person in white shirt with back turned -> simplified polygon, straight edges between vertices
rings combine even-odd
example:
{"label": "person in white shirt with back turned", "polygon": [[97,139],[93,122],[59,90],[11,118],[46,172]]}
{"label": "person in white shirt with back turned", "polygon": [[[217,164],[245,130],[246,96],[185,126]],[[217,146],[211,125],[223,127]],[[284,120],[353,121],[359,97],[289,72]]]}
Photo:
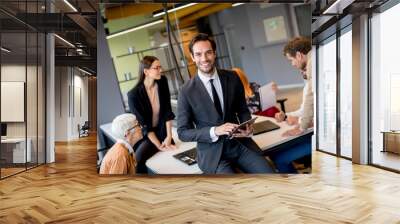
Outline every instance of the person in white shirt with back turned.
{"label": "person in white shirt with back turned", "polygon": [[290,61],[292,66],[299,69],[305,81],[305,85],[303,91],[303,95],[301,107],[297,110],[293,112],[288,113],[280,112],[275,115],[276,120],[279,122],[286,120],[289,125],[294,125],[294,128],[284,133],[285,136],[294,136],[302,134],[307,128],[313,127],[314,105],[314,95],[312,86],[311,49],[311,40],[305,37],[296,37],[290,41],[284,48],[283,52],[285,57]]}
{"label": "person in white shirt with back turned", "polygon": [[[301,107],[295,112],[285,114],[284,112],[280,112],[275,115],[276,120],[279,122],[286,120],[289,125],[294,125],[294,128],[285,132],[283,136],[297,136],[302,134],[309,128],[313,126],[313,100],[314,100],[313,96],[311,70],[311,43],[310,39],[303,37],[297,37],[288,42],[283,51],[284,56],[288,59],[295,68],[299,69],[303,77],[306,81],[303,91],[303,98]],[[291,162],[301,159],[305,163],[311,160],[311,141],[303,141],[302,143],[293,145],[288,148],[269,157],[274,163],[276,168],[278,169],[280,173],[298,173]]]}

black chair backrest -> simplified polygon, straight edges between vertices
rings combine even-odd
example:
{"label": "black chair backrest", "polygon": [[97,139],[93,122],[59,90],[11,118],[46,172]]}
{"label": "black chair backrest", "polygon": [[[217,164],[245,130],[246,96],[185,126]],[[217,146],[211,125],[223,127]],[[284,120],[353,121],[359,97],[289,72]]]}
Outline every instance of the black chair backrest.
{"label": "black chair backrest", "polygon": [[89,123],[89,121],[85,121],[84,126],[83,124],[82,129],[89,129],[90,128]]}
{"label": "black chair backrest", "polygon": [[100,166],[103,159],[107,152],[108,152],[109,148],[102,148],[104,149],[99,149],[97,152],[97,166]]}

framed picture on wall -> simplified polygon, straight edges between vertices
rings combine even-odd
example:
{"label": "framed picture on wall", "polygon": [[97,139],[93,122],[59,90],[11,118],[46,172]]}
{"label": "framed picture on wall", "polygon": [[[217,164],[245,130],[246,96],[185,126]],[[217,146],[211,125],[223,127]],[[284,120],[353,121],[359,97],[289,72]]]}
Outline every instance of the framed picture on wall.
{"label": "framed picture on wall", "polygon": [[24,116],[25,108],[24,104],[25,102],[25,82],[20,82],[14,81],[8,82],[2,81],[1,84],[1,122],[24,122],[25,120]]}
{"label": "framed picture on wall", "polygon": [[283,16],[278,16],[269,18],[263,20],[264,27],[267,43],[272,43],[286,41],[288,38],[287,29],[286,31],[285,21]]}

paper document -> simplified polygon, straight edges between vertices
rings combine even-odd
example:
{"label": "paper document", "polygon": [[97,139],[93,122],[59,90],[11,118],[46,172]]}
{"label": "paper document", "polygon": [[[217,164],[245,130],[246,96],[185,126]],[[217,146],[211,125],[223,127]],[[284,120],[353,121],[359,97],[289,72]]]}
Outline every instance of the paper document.
{"label": "paper document", "polygon": [[271,107],[276,105],[276,94],[274,90],[272,88],[273,83],[271,82],[259,88],[260,99],[261,109],[263,111]]}

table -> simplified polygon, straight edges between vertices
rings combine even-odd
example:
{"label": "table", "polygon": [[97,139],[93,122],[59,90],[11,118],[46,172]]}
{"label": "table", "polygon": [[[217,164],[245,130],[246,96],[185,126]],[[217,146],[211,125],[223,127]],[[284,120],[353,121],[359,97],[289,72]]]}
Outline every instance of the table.
{"label": "table", "polygon": [[[196,164],[190,166],[180,161],[173,157],[173,155],[192,148],[196,146],[196,142],[181,142],[177,136],[175,128],[173,130],[173,136],[175,141],[177,145],[177,149],[172,151],[160,152],[157,153],[146,162],[146,166],[155,174],[201,174],[202,172]],[[307,138],[311,141],[312,129],[308,130],[301,136],[282,137],[282,134],[286,131],[291,129],[292,127],[285,122],[277,123],[274,118],[267,117],[257,116],[258,118],[255,123],[260,122],[265,120],[269,120],[279,125],[282,128],[272,131],[253,136],[252,138],[263,151],[264,155],[268,155],[276,152],[292,145],[297,144]],[[311,152],[311,146],[310,148],[310,154]]]}
{"label": "table", "polygon": [[190,149],[196,147],[197,142],[184,142],[180,141],[177,135],[176,129],[173,127],[173,137],[176,144],[177,149],[175,150],[159,152],[154,155],[146,161],[146,165],[153,173],[160,174],[203,174],[199,167],[197,163],[190,166],[184,163],[172,156],[179,153]]}
{"label": "table", "polygon": [[380,132],[383,133],[383,148],[382,152],[389,152],[393,153],[400,154],[400,131],[384,131]]}
{"label": "table", "polygon": [[[5,161],[5,163],[20,163],[31,162],[31,150],[32,142],[30,138],[24,139],[26,138],[7,138],[5,139],[1,139],[1,147],[2,152],[1,153],[2,157]],[[25,153],[25,144],[27,141],[26,154]]]}

